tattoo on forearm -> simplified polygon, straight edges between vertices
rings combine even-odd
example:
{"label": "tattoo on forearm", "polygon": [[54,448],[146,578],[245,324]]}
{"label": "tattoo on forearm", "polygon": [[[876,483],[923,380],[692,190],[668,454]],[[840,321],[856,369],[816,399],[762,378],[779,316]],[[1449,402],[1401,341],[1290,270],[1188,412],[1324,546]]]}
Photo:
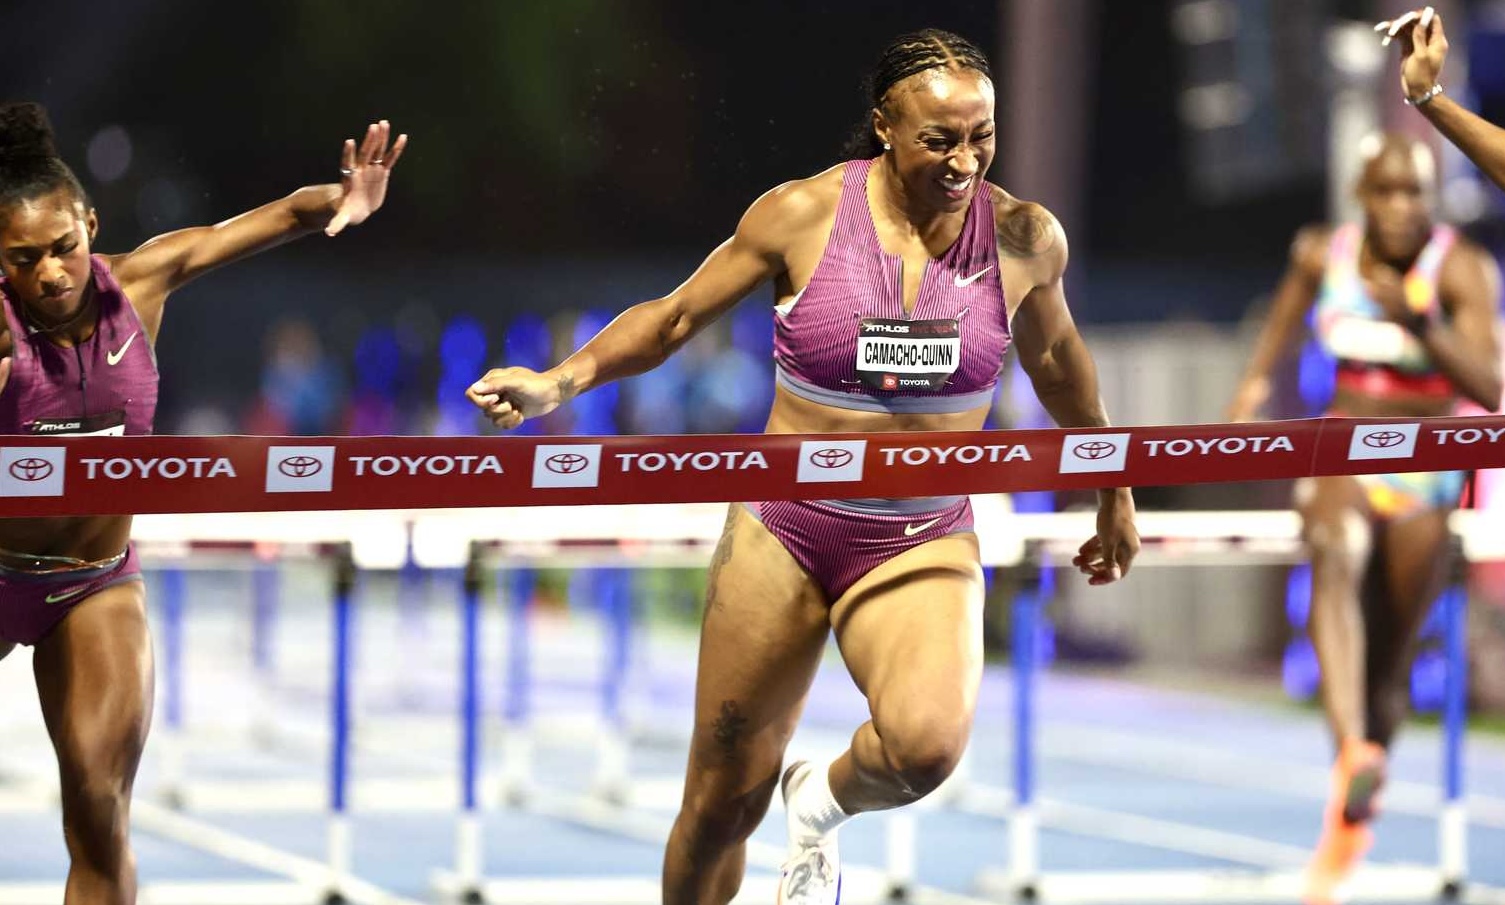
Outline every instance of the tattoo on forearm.
{"label": "tattoo on forearm", "polygon": [[571,372],[566,371],[560,373],[557,378],[556,382],[560,395],[562,401],[571,399],[576,395],[575,378]]}

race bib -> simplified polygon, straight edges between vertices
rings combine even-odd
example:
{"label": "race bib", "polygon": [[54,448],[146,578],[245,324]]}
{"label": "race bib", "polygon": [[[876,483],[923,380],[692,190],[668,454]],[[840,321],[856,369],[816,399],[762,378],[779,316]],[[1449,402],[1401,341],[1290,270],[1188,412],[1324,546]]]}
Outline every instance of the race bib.
{"label": "race bib", "polygon": [[958,320],[953,318],[922,320],[863,318],[860,322],[857,349],[856,372],[862,384],[872,390],[941,390],[958,367],[960,359],[960,332]]}
{"label": "race bib", "polygon": [[125,436],[126,419],[124,410],[78,418],[43,418],[34,420],[29,424],[30,433],[35,435],[104,436]]}

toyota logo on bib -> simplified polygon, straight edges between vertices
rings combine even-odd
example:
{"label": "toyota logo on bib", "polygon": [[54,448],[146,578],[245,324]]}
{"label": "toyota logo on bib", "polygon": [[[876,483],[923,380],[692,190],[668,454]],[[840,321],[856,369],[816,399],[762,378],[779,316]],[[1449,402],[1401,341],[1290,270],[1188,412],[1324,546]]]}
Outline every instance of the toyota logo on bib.
{"label": "toyota logo on bib", "polygon": [[320,472],[323,466],[319,459],[305,455],[297,455],[284,458],[278,463],[277,468],[283,475],[294,478],[307,478]]}
{"label": "toyota logo on bib", "polygon": [[1115,443],[1099,440],[1077,443],[1073,448],[1073,454],[1079,458],[1087,460],[1098,460],[1106,458],[1116,452],[1119,447]]}
{"label": "toyota logo on bib", "polygon": [[44,480],[52,475],[55,469],[52,463],[44,459],[33,457],[29,457],[13,461],[9,467],[10,474],[17,479],[26,482],[35,482]]}
{"label": "toyota logo on bib", "polygon": [[853,459],[853,453],[847,449],[825,448],[814,451],[810,456],[811,463],[822,469],[835,469],[849,464]]}
{"label": "toyota logo on bib", "polygon": [[564,475],[570,475],[578,473],[584,470],[590,461],[586,456],[573,453],[562,453],[550,456],[544,460],[545,468],[554,473]]}
{"label": "toyota logo on bib", "polygon": [[265,491],[271,493],[308,493],[329,492],[333,490],[335,448],[331,446],[273,446],[268,449],[266,468]]}
{"label": "toyota logo on bib", "polygon": [[1383,430],[1374,433],[1370,433],[1362,437],[1361,442],[1366,446],[1379,449],[1385,449],[1397,446],[1405,441],[1406,435],[1399,431]]}

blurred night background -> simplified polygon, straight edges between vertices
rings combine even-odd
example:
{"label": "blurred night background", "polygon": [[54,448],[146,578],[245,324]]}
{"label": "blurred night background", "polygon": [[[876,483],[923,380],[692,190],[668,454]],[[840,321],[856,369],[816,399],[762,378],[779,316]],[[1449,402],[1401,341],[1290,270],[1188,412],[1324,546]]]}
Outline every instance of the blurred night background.
{"label": "blurred night background", "polygon": [[[1055,211],[1073,241],[1069,299],[1102,369],[1110,414],[1121,424],[1219,421],[1295,231],[1309,222],[1350,216],[1357,138],[1381,127],[1418,135],[1440,151],[1443,181],[1439,214],[1501,252],[1505,200],[1400,100],[1395,56],[1380,49],[1369,27],[1410,5],[1379,0],[1025,0],[940,4],[908,0],[756,0],[731,6],[679,0],[471,0],[434,5],[403,0],[243,0],[232,5],[185,0],[4,0],[0,82],[10,98],[42,101],[103,220],[97,251],[118,253],[164,231],[226,218],[307,184],[334,180],[341,141],[381,116],[412,138],[381,213],[335,241],[317,235],[211,275],[173,297],[159,342],[163,376],[160,433],[467,434],[486,430],[462,392],[487,366],[549,366],[630,304],[672,291],[764,190],[836,164],[844,140],[867,116],[861,80],[885,44],[902,32],[935,25],[972,38],[993,57],[1000,138],[990,179]],[[759,431],[772,395],[770,298],[765,288],[658,372],[589,395],[528,429],[553,434]],[[1505,2],[1441,1],[1453,49],[1444,80],[1452,97],[1505,122]],[[1286,486],[1143,490],[1141,506],[1288,506]],[[1321,408],[1329,370],[1304,355],[1272,416],[1301,416]],[[1044,424],[1027,384],[1001,389],[994,425]],[[1250,632],[1267,639],[1284,631],[1285,615],[1265,605]],[[1156,629],[1166,656],[1212,651]],[[1017,506],[1066,505],[1046,497]]]}
{"label": "blurred night background", "polygon": [[[163,231],[224,218],[335,174],[340,142],[380,116],[413,137],[385,207],[372,222],[336,241],[315,237],[214,274],[175,297],[164,327],[162,432],[252,431],[298,433],[468,432],[479,427],[458,405],[457,388],[493,363],[545,364],[614,311],[673,289],[763,190],[830,166],[865,111],[860,81],[882,46],[899,33],[932,24],[969,36],[993,55],[1001,135],[992,180],[1056,210],[1073,241],[1072,306],[1088,330],[1171,322],[1236,325],[1277,278],[1294,229],[1329,215],[1329,123],[1342,82],[1328,45],[1341,22],[1371,23],[1403,3],[1321,0],[928,4],[895,0],[762,0],[728,9],[686,0],[516,0],[435,5],[389,0],[207,4],[185,0],[122,0],[109,4],[7,0],[0,17],[9,38],[0,65],[6,95],[47,104],[66,155],[93,195],[103,220],[98,250],[117,253]],[[757,430],[768,399],[740,379],[749,368],[768,373],[769,312],[753,298],[718,335],[678,365],[719,412],[660,424],[624,386],[612,430]],[[1466,63],[1474,105],[1505,112],[1504,4],[1473,3],[1446,10],[1455,52],[1447,80],[1457,95]],[[1373,86],[1379,122],[1427,135],[1422,121],[1397,104],[1393,61],[1381,57]],[[1478,188],[1461,204],[1475,233],[1495,236],[1501,205]],[[298,362],[314,358],[321,377],[295,377]],[[748,354],[747,361],[718,362],[728,347]]]}

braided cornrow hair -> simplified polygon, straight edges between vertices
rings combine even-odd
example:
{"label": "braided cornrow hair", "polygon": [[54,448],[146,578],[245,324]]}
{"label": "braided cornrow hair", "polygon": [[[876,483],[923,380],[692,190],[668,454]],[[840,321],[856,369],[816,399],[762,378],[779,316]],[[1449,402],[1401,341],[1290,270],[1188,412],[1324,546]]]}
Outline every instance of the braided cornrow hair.
{"label": "braided cornrow hair", "polygon": [[70,191],[88,208],[88,197],[74,173],[58,155],[51,126],[44,108],[39,104],[28,102],[0,103],[0,217],[16,203],[64,189]]}
{"label": "braided cornrow hair", "polygon": [[[938,29],[929,28],[897,37],[884,51],[869,77],[865,81],[864,90],[870,108],[884,109],[893,86],[914,74],[937,67],[969,68],[991,78],[990,65],[985,55],[975,44],[956,34]],[[846,158],[871,158],[881,155],[883,148],[872,128],[869,112],[864,117],[844,148]]]}

